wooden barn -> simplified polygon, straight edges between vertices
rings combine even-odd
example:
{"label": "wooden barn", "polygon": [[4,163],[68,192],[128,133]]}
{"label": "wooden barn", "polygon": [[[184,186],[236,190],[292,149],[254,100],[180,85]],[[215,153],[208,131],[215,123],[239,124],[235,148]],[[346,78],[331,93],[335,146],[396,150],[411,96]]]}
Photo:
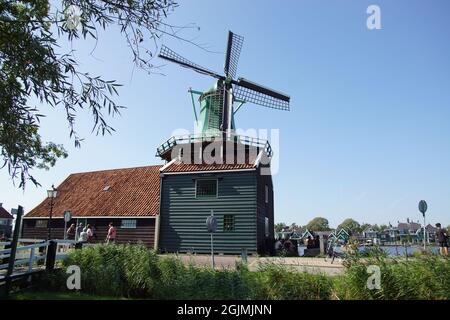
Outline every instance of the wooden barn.
{"label": "wooden barn", "polygon": [[[68,224],[74,223],[77,225],[82,222],[84,226],[88,224],[95,227],[97,242],[105,242],[108,224],[112,221],[117,230],[117,243],[134,243],[141,242],[150,248],[156,248],[156,228],[159,212],[160,182],[159,171],[160,165],[140,167],[70,174],[57,188],[57,197],[52,201],[54,202],[51,226],[52,230],[52,238],[59,239],[64,239],[64,222],[63,215],[65,211],[71,211],[72,219]],[[47,239],[50,213],[50,197],[46,199],[25,215],[23,221],[22,238],[31,239]]]}

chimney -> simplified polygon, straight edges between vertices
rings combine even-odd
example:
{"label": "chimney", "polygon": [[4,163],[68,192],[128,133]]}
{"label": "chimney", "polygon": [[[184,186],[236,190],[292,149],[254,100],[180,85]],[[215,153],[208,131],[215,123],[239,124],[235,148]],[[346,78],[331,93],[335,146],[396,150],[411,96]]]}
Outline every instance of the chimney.
{"label": "chimney", "polygon": [[2,203],[0,203],[0,209],[2,207]]}

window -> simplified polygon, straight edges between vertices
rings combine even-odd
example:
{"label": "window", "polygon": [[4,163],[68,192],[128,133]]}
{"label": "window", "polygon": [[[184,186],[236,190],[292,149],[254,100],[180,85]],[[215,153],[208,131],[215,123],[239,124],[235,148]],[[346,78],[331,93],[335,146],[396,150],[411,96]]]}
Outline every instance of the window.
{"label": "window", "polygon": [[226,231],[233,231],[234,229],[234,215],[224,215],[223,226],[223,230]]}
{"label": "window", "polygon": [[121,228],[133,229],[137,227],[137,220],[133,219],[128,219],[126,220],[121,220]]}
{"label": "window", "polygon": [[4,219],[0,219],[0,225],[8,225],[8,220]]}
{"label": "window", "polygon": [[270,233],[269,232],[269,218],[267,217],[265,217],[265,236],[268,237],[269,237]]}
{"label": "window", "polygon": [[269,189],[267,185],[265,185],[265,203],[269,203]]}
{"label": "window", "polygon": [[218,182],[217,179],[207,179],[209,180],[203,179],[198,179],[200,180],[196,180],[196,197],[200,198],[205,197],[217,197],[217,186]]}
{"label": "window", "polygon": [[47,220],[36,220],[36,222],[35,227],[38,228],[47,228]]}

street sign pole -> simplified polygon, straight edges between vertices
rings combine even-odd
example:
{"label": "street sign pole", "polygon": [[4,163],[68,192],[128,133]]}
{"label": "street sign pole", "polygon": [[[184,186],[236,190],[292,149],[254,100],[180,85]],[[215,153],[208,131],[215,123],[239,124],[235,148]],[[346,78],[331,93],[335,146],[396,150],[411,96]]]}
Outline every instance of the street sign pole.
{"label": "street sign pole", "polygon": [[211,240],[211,257],[212,265],[213,271],[215,267],[214,254],[213,236],[213,232],[216,231],[214,227],[214,221],[212,220],[215,220],[214,215],[214,213],[212,209],[211,211],[211,221],[212,219],[211,225],[212,225],[210,229],[211,229],[211,234],[210,232]]}
{"label": "street sign pole", "polygon": [[212,262],[212,266],[213,270],[215,268],[214,253],[213,238],[213,233],[211,233],[211,254]]}
{"label": "street sign pole", "polygon": [[423,230],[424,228],[424,237],[423,242],[424,240],[423,246],[424,244],[424,250],[426,250],[426,225],[425,214],[423,214],[424,225]]}
{"label": "street sign pole", "polygon": [[213,210],[211,210],[211,214],[206,220],[206,226],[209,233],[210,231],[211,247],[211,261],[213,270],[215,268],[214,253],[213,237],[213,233],[216,232],[217,228],[217,220],[215,216],[214,218],[214,214]]}
{"label": "street sign pole", "polygon": [[68,239],[67,238],[66,229],[67,231],[67,223],[71,220],[72,216],[71,212],[69,211],[65,211],[64,214],[64,240]]}
{"label": "street sign pole", "polygon": [[423,230],[424,234],[423,235],[423,242],[424,250],[426,250],[426,222],[425,213],[427,210],[427,204],[425,200],[421,200],[419,203],[419,211],[422,213],[423,217],[423,223],[424,221]]}

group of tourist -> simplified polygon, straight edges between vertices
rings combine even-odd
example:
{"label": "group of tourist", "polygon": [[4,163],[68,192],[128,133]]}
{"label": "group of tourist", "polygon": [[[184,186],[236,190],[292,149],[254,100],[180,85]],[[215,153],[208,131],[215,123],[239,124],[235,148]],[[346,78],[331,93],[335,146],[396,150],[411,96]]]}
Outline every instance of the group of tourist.
{"label": "group of tourist", "polygon": [[296,241],[294,241],[288,238],[286,239],[280,237],[276,240],[275,245],[275,251],[277,254],[292,255],[298,255],[297,246],[297,245]]}
{"label": "group of tourist", "polygon": [[[71,240],[75,240],[86,243],[92,242],[96,242],[98,239],[96,231],[96,227],[89,224],[87,224],[85,228],[82,222],[77,227],[73,222],[67,231],[67,238]],[[105,240],[107,244],[110,243],[115,242],[117,233],[115,228],[112,222],[108,225],[107,235]]]}

